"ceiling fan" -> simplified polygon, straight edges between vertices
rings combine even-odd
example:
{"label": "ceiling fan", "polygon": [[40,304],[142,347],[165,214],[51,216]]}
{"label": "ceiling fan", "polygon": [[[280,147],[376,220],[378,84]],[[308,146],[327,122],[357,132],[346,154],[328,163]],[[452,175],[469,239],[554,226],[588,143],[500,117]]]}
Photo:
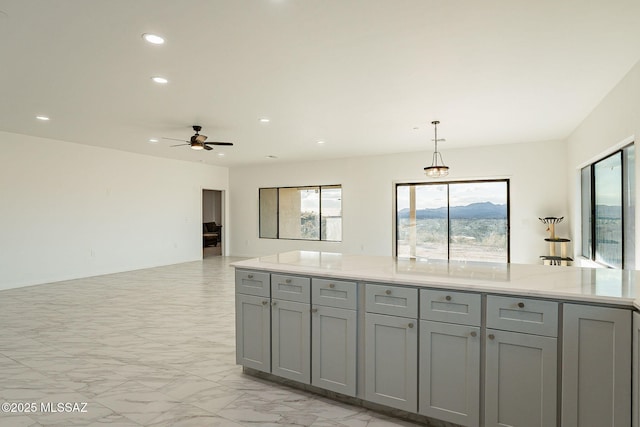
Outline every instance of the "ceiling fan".
{"label": "ceiling fan", "polygon": [[179,139],[162,137],[164,139],[173,140],[186,142],[186,144],[181,144],[170,146],[173,147],[189,145],[192,149],[197,150],[210,150],[214,149],[209,145],[228,146],[233,146],[233,143],[227,142],[205,142],[208,136],[199,134],[202,128],[201,126],[197,125],[192,125],[193,129],[195,133],[189,140],[185,141]]}

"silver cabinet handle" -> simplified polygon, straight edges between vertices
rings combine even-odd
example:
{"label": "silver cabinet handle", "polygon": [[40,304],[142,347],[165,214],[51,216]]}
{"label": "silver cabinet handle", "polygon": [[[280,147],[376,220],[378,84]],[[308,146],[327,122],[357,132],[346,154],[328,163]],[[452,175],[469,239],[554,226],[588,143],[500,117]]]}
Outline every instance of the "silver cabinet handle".
{"label": "silver cabinet handle", "polygon": [[286,283],[288,284],[292,282],[292,280],[290,279],[286,279],[285,282]]}
{"label": "silver cabinet handle", "polygon": [[249,274],[247,277],[250,279],[252,279],[254,277],[253,274]]}
{"label": "silver cabinet handle", "polygon": [[413,323],[409,323],[408,326],[409,328],[413,328],[414,326],[414,324]]}
{"label": "silver cabinet handle", "polygon": [[335,284],[331,283],[329,284],[329,288],[331,288],[331,289],[335,288]]}
{"label": "silver cabinet handle", "polygon": [[449,295],[448,295],[444,298],[448,301],[451,301],[452,297]]}
{"label": "silver cabinet handle", "polygon": [[311,311],[311,313],[317,313],[318,311],[318,309],[316,308],[312,308]]}
{"label": "silver cabinet handle", "polygon": [[524,306],[525,306],[523,302],[520,302],[516,305],[520,308],[524,308]]}
{"label": "silver cabinet handle", "polygon": [[264,300],[263,302],[262,300],[262,305],[267,305],[268,304],[268,300]]}
{"label": "silver cabinet handle", "polygon": [[270,304],[273,306],[276,306],[276,301],[274,301]]}
{"label": "silver cabinet handle", "polygon": [[473,330],[470,334],[471,337],[476,337],[477,335],[478,334],[474,331]]}
{"label": "silver cabinet handle", "polygon": [[386,295],[391,295],[391,290],[388,289],[385,291]]}
{"label": "silver cabinet handle", "polygon": [[489,334],[488,337],[490,340],[494,340],[495,339],[495,335],[493,334]]}

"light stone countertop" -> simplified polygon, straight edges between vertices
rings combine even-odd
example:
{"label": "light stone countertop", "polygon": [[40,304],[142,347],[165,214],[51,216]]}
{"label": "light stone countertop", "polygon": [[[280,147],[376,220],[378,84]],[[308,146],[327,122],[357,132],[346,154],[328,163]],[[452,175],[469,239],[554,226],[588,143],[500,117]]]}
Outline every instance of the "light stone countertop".
{"label": "light stone countertop", "polygon": [[623,270],[519,264],[401,259],[389,256],[371,256],[312,251],[292,251],[231,263],[235,268],[343,279],[456,290],[496,293],[508,295],[528,296],[623,306],[640,310],[640,284],[636,280],[636,270]]}

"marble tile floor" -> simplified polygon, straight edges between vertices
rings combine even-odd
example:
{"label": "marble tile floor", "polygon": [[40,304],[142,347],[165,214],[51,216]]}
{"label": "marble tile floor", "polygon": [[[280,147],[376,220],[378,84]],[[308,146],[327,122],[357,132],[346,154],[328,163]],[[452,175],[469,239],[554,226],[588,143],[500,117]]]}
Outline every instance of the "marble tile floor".
{"label": "marble tile floor", "polygon": [[[227,265],[238,258],[216,256],[195,262],[0,291],[0,403],[14,404],[11,412],[0,412],[0,427],[41,426],[262,426],[349,426],[354,427],[411,426],[415,424],[243,374],[240,366],[235,365],[234,270]],[[25,412],[26,408],[17,406],[34,403],[35,412]],[[79,404],[66,408],[57,408],[58,403]],[[40,407],[49,403],[59,411]],[[83,413],[81,403],[87,404]]]}

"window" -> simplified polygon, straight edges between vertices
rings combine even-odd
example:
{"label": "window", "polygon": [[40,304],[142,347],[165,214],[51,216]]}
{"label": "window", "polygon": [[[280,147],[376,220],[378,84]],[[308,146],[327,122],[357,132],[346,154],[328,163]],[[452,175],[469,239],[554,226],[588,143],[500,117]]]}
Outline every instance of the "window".
{"label": "window", "polygon": [[320,186],[263,188],[259,189],[260,208],[259,219],[259,238],[335,241],[341,241],[342,231],[341,186],[336,184],[329,186]]}
{"label": "window", "polygon": [[634,239],[635,219],[635,199],[634,195],[635,179],[634,173],[635,151],[634,145],[629,145],[592,164],[581,169],[581,192],[582,256],[609,267],[616,268],[634,268],[635,262],[635,243]]}
{"label": "window", "polygon": [[509,180],[488,180],[459,182],[403,184],[396,185],[396,253],[398,257],[413,257],[434,259],[502,262],[509,262]]}

